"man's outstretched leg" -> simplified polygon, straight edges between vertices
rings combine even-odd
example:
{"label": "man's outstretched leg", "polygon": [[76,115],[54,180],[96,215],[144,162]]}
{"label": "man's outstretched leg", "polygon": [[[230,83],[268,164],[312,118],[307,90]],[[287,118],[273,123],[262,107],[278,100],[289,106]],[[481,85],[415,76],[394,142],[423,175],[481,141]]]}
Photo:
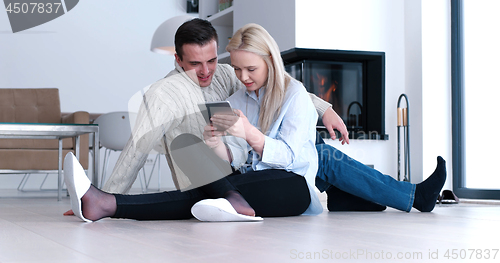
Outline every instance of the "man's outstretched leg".
{"label": "man's outstretched leg", "polygon": [[413,206],[423,212],[428,212],[433,210],[438,195],[444,184],[446,177],[445,161],[440,157],[438,157],[438,163],[435,172],[425,181],[417,185],[408,182],[398,181],[391,177],[383,174],[378,171],[358,162],[331,146],[326,144],[321,144],[316,146],[319,154],[319,169],[317,175],[321,180],[328,184],[317,185],[321,192],[327,190],[331,184],[346,192],[364,199],[382,205],[386,205],[401,210],[409,212]]}

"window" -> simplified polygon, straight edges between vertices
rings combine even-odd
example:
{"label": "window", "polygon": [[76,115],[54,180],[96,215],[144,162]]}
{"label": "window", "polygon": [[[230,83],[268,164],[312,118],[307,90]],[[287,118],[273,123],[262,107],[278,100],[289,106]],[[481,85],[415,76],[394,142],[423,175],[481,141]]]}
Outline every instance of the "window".
{"label": "window", "polygon": [[500,7],[500,1],[494,0],[451,0],[452,22],[452,95],[453,135],[453,187],[458,196],[466,198],[500,199],[500,177],[497,172],[498,168],[500,141],[496,137],[496,130],[498,126],[497,109],[496,104],[500,98],[500,88],[498,74],[500,55],[497,50],[500,45],[500,41],[495,32],[500,20],[496,12]]}

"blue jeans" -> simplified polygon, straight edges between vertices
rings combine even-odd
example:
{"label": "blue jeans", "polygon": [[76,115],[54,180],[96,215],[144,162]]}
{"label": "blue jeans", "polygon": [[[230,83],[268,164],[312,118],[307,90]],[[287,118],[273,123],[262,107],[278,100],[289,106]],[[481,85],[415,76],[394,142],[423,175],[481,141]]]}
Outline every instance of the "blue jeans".
{"label": "blue jeans", "polygon": [[363,164],[353,159],[330,145],[324,144],[316,144],[318,155],[319,166],[316,178],[316,187],[322,192],[327,190],[333,185],[341,190],[369,201],[408,212],[411,210],[414,200],[416,185],[402,181],[398,181],[393,178]]}

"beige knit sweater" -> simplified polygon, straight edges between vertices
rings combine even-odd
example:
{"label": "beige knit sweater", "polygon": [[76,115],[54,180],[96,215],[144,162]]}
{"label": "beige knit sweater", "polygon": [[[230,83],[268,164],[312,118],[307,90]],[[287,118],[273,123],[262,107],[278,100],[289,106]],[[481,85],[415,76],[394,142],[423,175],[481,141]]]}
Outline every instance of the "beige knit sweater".
{"label": "beige knit sweater", "polygon": [[[211,83],[208,87],[201,87],[190,78],[176,62],[176,69],[170,72],[167,77],[158,81],[151,86],[144,96],[131,137],[121,153],[110,177],[102,188],[105,192],[118,193],[125,193],[129,191],[140,170],[144,165],[149,153],[154,149],[165,154],[177,187],[181,189],[187,188],[190,184],[187,178],[172,160],[169,151],[165,151],[175,137],[183,133],[190,133],[202,138],[203,128],[206,124],[204,119],[198,107],[199,103],[225,100],[244,85],[236,78],[233,68],[226,64],[218,64]],[[321,117],[326,109],[332,105],[311,94],[311,98],[318,111]]]}

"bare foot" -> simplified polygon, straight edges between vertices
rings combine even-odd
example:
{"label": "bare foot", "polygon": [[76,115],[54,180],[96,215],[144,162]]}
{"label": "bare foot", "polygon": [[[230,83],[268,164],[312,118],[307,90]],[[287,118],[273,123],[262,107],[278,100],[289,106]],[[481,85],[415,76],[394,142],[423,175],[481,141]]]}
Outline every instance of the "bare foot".
{"label": "bare foot", "polygon": [[254,209],[253,209],[239,192],[232,190],[226,193],[225,199],[227,199],[231,204],[236,211],[237,213],[250,216],[255,216],[255,212]]}
{"label": "bare foot", "polygon": [[90,220],[95,221],[101,219],[105,217],[113,216],[116,212],[117,207],[116,202],[115,196],[111,194],[102,191],[98,189],[91,185],[89,189],[83,196],[81,199],[82,207],[82,213],[84,217]]}

